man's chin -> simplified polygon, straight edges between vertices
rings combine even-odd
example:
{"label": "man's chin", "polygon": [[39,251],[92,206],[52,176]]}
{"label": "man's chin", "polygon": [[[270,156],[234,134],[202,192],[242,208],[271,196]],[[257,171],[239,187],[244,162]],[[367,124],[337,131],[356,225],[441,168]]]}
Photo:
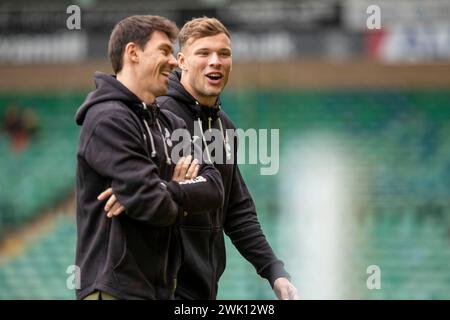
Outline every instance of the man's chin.
{"label": "man's chin", "polygon": [[224,88],[210,88],[209,90],[205,90],[206,96],[212,96],[210,97],[214,96],[216,97],[220,95],[223,89]]}

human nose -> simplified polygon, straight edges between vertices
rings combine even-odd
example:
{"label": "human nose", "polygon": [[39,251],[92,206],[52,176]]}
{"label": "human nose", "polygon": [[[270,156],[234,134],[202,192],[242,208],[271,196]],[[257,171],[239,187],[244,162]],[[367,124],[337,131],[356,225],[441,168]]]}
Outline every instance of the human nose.
{"label": "human nose", "polygon": [[219,55],[216,53],[212,53],[210,57],[209,64],[211,66],[216,66],[221,65],[221,61]]}

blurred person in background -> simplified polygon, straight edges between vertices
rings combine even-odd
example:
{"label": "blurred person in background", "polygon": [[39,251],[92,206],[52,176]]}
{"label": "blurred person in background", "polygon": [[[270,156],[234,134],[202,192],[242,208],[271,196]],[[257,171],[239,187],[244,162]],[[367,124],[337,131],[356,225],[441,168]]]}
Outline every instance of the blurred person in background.
{"label": "blurred person in background", "polygon": [[6,133],[10,141],[10,146],[12,151],[16,153],[20,153],[24,151],[28,146],[32,138],[38,130],[38,119],[34,111],[29,108],[21,109],[14,105],[10,105],[6,110],[3,126]]}
{"label": "blurred person in background", "polygon": [[[77,289],[77,299],[172,299],[174,294],[177,273],[183,254],[178,235],[178,225],[183,216],[215,210],[223,202],[223,188],[219,172],[211,165],[199,165],[189,157],[181,158],[176,167],[169,157],[171,146],[166,137],[166,133],[186,126],[183,120],[164,110],[160,111],[155,102],[155,97],[166,93],[170,72],[178,65],[173,53],[173,44],[178,32],[176,25],[165,18],[157,16],[132,16],[119,22],[111,33],[108,50],[115,76],[97,72],[95,76],[96,90],[90,93],[76,114],[76,123],[82,125],[77,156],[77,237],[76,264],[80,269],[80,279],[81,287]],[[127,212],[116,218],[114,212],[115,207],[105,215],[105,203],[98,201],[97,195],[108,186],[109,185]],[[198,172],[203,178],[184,183],[186,176],[195,176]],[[198,200],[201,196],[201,207]]]}
{"label": "blurred person in background", "polygon": [[[221,131],[223,140],[224,156],[228,158],[233,151],[234,163],[228,164],[225,158],[214,163],[220,172],[225,192],[224,206],[218,210],[211,210],[208,215],[196,216],[188,216],[182,219],[180,228],[183,245],[187,253],[178,275],[178,283],[175,296],[180,299],[216,299],[219,280],[224,271],[226,258],[224,232],[229,236],[237,249],[255,268],[260,276],[268,280],[278,299],[299,299],[297,290],[293,285],[282,261],[276,257],[261,228],[254,203],[237,165],[237,141],[234,141],[234,150],[230,150],[225,129],[237,129],[221,108],[219,96],[226,85],[232,66],[232,54],[230,33],[221,22],[214,18],[195,18],[186,23],[181,30],[179,36],[180,51],[177,58],[180,70],[173,71],[169,79],[169,90],[166,96],[157,97],[157,100],[162,109],[168,110],[185,120],[192,137],[196,131],[202,134],[207,130],[213,128]],[[208,147],[203,136],[198,138],[204,141],[204,152],[209,155]]]}

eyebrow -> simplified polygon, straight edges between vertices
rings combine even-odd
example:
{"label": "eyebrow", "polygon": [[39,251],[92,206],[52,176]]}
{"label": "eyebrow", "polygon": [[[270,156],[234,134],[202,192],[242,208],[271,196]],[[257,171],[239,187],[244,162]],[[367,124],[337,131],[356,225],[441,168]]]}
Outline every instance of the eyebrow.
{"label": "eyebrow", "polygon": [[201,51],[208,51],[211,49],[207,48],[197,48],[197,50],[196,48],[194,52]]}
{"label": "eyebrow", "polygon": [[232,52],[231,48],[223,48],[218,51],[223,52],[231,53]]}
{"label": "eyebrow", "polygon": [[[203,47],[204,48],[199,48],[194,51],[194,52],[205,51],[211,51],[211,48]],[[231,52],[231,49],[229,48],[221,48],[216,51],[222,52],[225,51],[227,52]],[[212,51],[214,51],[213,49]]]}
{"label": "eyebrow", "polygon": [[166,49],[170,51],[172,54],[173,52],[173,46],[170,45],[166,43],[164,43],[158,46],[160,47],[157,48],[162,49]]}

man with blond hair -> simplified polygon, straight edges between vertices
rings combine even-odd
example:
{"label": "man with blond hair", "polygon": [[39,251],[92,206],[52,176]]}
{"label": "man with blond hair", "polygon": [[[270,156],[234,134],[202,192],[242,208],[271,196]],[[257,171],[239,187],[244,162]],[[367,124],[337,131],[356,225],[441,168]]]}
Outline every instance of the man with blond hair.
{"label": "man with blond hair", "polygon": [[[297,290],[291,283],[282,262],[277,258],[265,237],[258,219],[255,206],[237,164],[237,141],[233,141],[234,150],[230,150],[230,142],[226,130],[237,128],[221,108],[219,97],[227,83],[232,66],[232,53],[230,33],[220,20],[204,17],[191,20],[184,25],[178,36],[180,51],[177,56],[180,70],[173,72],[170,77],[168,94],[157,99],[162,109],[167,109],[184,119],[192,136],[197,132],[201,134],[210,129],[220,130],[224,150],[222,159],[214,157],[214,164],[221,174],[225,192],[225,200],[222,208],[210,212],[209,216],[187,217],[181,223],[181,237],[186,250],[190,252],[185,258],[178,275],[177,297],[184,299],[216,299],[219,279],[225,269],[225,247],[223,232],[228,235],[237,249],[255,268],[258,274],[269,281],[277,297],[281,299],[298,299]],[[199,137],[204,143],[205,154],[210,154],[204,137]],[[230,158],[234,159],[233,163],[228,163]]]}

